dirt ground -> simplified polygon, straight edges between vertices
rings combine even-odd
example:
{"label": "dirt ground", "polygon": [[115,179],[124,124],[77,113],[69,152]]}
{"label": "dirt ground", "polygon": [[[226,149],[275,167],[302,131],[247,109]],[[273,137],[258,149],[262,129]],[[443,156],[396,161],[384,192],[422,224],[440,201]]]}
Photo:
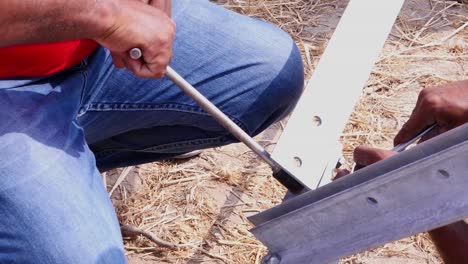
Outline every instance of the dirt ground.
{"label": "dirt ground", "polygon": [[[113,200],[121,222],[152,233],[160,238],[178,245],[177,249],[162,248],[142,236],[129,237],[124,241],[130,264],[149,263],[259,263],[266,250],[248,231],[251,227],[246,217],[279,204],[285,190],[272,179],[270,169],[256,158],[254,154],[240,143],[228,146],[204,151],[200,156],[186,161],[171,161],[148,164],[132,170],[117,170],[104,176],[109,190],[114,189]],[[467,78],[468,70],[468,5],[454,1],[418,0],[407,0],[367,84],[363,89],[362,97],[348,123],[342,137],[347,168],[351,167],[352,150],[358,145],[364,144],[385,148],[391,147],[393,137],[409,115],[421,89],[443,83]],[[245,1],[231,0],[217,2],[235,11],[267,20],[278,25],[292,34],[302,51],[308,78],[313,71],[347,4],[346,0],[296,0],[292,1],[272,0]],[[340,263],[391,263],[442,263],[426,233],[401,240],[343,259]],[[287,122],[283,121],[256,138],[267,149],[272,150],[278,133]],[[115,184],[115,178],[126,178],[122,183]]]}

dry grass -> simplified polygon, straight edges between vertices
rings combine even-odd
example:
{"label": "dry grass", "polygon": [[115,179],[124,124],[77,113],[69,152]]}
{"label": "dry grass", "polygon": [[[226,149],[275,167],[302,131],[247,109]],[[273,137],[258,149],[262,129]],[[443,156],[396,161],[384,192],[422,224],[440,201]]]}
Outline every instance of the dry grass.
{"label": "dry grass", "polygon": [[[226,156],[227,150],[208,150],[200,157],[185,163],[160,163],[156,166],[147,165],[142,167],[141,175],[144,180],[143,189],[130,197],[115,201],[121,222],[137,227],[143,230],[149,230],[161,238],[178,245],[177,251],[157,247],[147,239],[143,238],[127,241],[126,247],[130,255],[136,254],[140,257],[147,255],[144,259],[160,262],[174,263],[191,261],[194,263],[219,261],[229,263],[251,263],[264,254],[264,247],[255,240],[248,231],[250,227],[244,215],[250,212],[257,212],[270,207],[279,202],[283,190],[277,185],[266,184],[271,181],[269,168],[254,161],[249,164],[243,164],[245,160]],[[246,151],[243,147],[232,152]],[[251,153],[245,153],[247,159]]]}
{"label": "dry grass", "polygon": [[[248,215],[267,209],[280,202],[285,190],[270,177],[271,171],[241,144],[205,151],[201,157],[183,163],[165,162],[145,165],[140,169],[143,182],[141,191],[130,195],[122,187],[115,190],[120,196],[114,200],[121,222],[149,231],[161,238],[178,245],[177,249],[166,249],[157,247],[145,238],[126,240],[125,246],[131,263],[258,263],[266,252],[264,247],[248,232],[250,225],[246,219]],[[394,136],[411,111],[420,89],[449,81],[467,78],[468,66],[467,29],[462,27],[466,22],[467,6],[452,1],[416,0],[407,3],[364,90],[363,95],[343,134],[342,140],[347,166],[351,166],[352,150],[360,143],[389,149]],[[267,20],[290,32],[301,48],[308,75],[312,72],[345,6],[347,1],[329,0],[227,0],[218,2],[238,12]],[[441,263],[432,244],[424,233],[346,258],[342,263]],[[266,145],[271,145],[272,137],[258,138]]]}

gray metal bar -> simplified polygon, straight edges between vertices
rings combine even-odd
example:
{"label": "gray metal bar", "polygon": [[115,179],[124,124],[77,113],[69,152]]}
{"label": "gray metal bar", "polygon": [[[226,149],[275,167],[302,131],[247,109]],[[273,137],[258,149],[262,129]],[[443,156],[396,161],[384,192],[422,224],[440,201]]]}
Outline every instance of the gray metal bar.
{"label": "gray metal bar", "polygon": [[269,248],[271,254],[280,259],[280,264],[299,263],[324,263],[395,240],[444,225],[468,217],[468,178],[466,172],[468,168],[468,124],[423,143],[398,155],[357,172],[352,176],[345,177],[326,186],[291,199],[276,208],[276,215],[265,222],[260,221],[251,232]]}
{"label": "gray metal bar", "polygon": [[344,191],[350,188],[367,182],[379,177],[381,177],[392,171],[396,171],[409,164],[416,163],[430,155],[433,155],[460,143],[468,140],[468,123],[458,128],[449,131],[390,158],[361,169],[348,176],[342,178],[315,190],[288,199],[281,204],[270,209],[250,217],[249,220],[256,226],[268,221],[299,209],[313,203]]}

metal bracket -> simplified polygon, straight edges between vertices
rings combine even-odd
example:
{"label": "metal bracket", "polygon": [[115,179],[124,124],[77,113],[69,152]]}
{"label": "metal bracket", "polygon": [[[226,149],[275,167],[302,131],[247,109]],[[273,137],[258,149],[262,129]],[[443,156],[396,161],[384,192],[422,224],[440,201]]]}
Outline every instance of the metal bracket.
{"label": "metal bracket", "polygon": [[386,160],[379,162],[320,188],[289,199],[280,205],[249,218],[256,226],[250,231],[269,248],[270,254],[280,260],[279,264],[306,263],[324,263],[392,241],[457,221],[468,217],[468,176],[466,178],[468,150],[468,124],[445,133]]}

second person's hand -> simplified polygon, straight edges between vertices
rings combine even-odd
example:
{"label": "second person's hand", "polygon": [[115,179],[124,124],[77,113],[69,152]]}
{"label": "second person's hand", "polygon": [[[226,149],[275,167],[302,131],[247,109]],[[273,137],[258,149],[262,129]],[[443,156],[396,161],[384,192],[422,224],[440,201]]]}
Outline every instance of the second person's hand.
{"label": "second person's hand", "polygon": [[[388,150],[381,149],[365,146],[358,146],[353,153],[353,157],[357,168],[362,168],[380,161],[397,154],[398,153]],[[347,175],[351,173],[350,171],[346,170],[337,170],[337,174],[335,178],[336,179],[340,178]]]}
{"label": "second person's hand", "polygon": [[436,87],[423,89],[420,93],[415,107],[409,119],[402,128],[395,138],[394,143],[396,145],[407,141],[426,128],[433,124],[437,124],[437,128],[422,138],[421,141],[423,141],[454,128],[468,122],[468,80],[450,83]]}

